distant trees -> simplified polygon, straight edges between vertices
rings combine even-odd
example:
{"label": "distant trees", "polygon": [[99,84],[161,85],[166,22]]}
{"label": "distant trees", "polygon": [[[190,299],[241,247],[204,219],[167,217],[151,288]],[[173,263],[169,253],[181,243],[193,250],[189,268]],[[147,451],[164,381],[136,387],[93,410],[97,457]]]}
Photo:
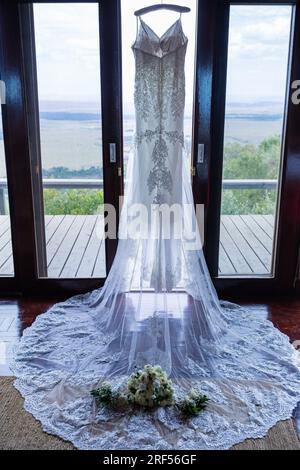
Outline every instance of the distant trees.
{"label": "distant trees", "polygon": [[[280,158],[280,136],[276,135],[265,139],[257,146],[252,144],[228,143],[225,145],[224,158],[223,179],[277,179],[279,170]],[[252,189],[236,189],[232,190],[227,189],[223,191],[222,202],[222,214],[271,214],[275,212],[276,196],[276,190]]]}
{"label": "distant trees", "polygon": [[[104,201],[103,190],[91,189],[44,189],[44,203],[45,213],[49,215],[59,215],[63,214],[80,215],[89,215],[96,214],[102,211],[102,206]],[[98,179],[103,177],[102,168],[94,166],[77,170],[76,170],[61,166],[63,167],[55,167],[43,171],[43,178],[64,179],[70,179],[74,178],[83,179]]]}
{"label": "distant trees", "polygon": [[62,166],[58,167],[53,167],[49,169],[43,169],[43,178],[63,179],[72,178],[89,178],[93,179],[93,178],[97,179],[102,178],[103,174],[102,168],[97,166],[92,166],[88,168],[83,168],[76,170],[67,167]]}
{"label": "distant trees", "polygon": [[59,215],[63,214],[80,215],[87,215],[98,214],[102,212],[103,208],[102,206],[104,202],[103,195],[103,190],[91,189],[65,189],[61,190],[53,189],[44,189],[44,204],[45,214],[50,215]]}

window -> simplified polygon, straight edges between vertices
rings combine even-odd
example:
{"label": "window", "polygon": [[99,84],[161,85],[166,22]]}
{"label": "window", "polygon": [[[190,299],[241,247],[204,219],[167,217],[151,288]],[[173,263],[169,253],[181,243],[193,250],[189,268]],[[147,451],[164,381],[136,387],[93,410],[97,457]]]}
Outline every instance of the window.
{"label": "window", "polygon": [[40,119],[41,160],[43,184],[43,201],[44,205],[47,267],[47,277],[73,278],[106,277],[103,215],[103,172],[100,82],[99,34],[98,4],[56,3],[54,4],[34,4],[34,18]]}
{"label": "window", "polygon": [[281,176],[281,152],[287,76],[292,6],[251,5],[237,5],[230,8],[225,127],[225,137],[223,159],[223,180],[219,257],[219,276],[258,275],[272,276],[275,256],[276,226]]}

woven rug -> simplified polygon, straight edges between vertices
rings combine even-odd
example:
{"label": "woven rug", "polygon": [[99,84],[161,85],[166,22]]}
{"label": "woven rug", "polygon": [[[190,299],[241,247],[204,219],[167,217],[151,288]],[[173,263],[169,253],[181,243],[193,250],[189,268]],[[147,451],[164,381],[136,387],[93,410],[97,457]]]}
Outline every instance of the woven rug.
{"label": "woven rug", "polygon": [[[61,439],[43,432],[40,423],[23,409],[23,399],[13,386],[14,377],[0,377],[0,449],[13,450],[70,450],[74,449],[72,444]],[[292,419],[290,419],[279,423],[271,429],[265,438],[261,439],[249,439],[233,447],[236,450],[285,450],[300,449],[300,442],[297,436]]]}

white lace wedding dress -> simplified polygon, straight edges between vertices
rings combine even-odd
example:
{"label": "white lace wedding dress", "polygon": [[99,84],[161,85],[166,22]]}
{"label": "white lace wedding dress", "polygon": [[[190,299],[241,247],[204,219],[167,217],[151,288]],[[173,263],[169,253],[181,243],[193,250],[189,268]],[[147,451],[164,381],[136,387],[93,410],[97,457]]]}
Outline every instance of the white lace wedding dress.
{"label": "white lace wedding dress", "polygon": [[[299,354],[290,344],[288,338],[253,311],[249,312],[235,305],[218,301],[200,248],[187,162],[183,155],[183,120],[185,93],[184,65],[187,41],[179,18],[160,39],[142,20],[133,49],[136,63],[135,103],[136,107],[136,134],[135,149],[129,161],[124,206],[121,216],[118,248],[115,260],[103,288],[56,305],[44,314],[39,316],[31,327],[26,329],[15,352],[12,368],[17,378],[15,385],[25,399],[25,409],[38,419],[46,432],[60,436],[82,449],[225,449],[249,437],[262,437],[277,421],[289,418],[300,397],[300,367]],[[141,367],[147,363],[159,364],[167,371],[174,384],[177,397],[183,397],[192,386],[211,398],[206,409],[196,418],[184,421],[173,407],[160,408],[151,412],[135,411],[124,414],[97,407],[89,393],[103,379],[109,379],[114,387],[122,387],[135,367]],[[163,204],[171,205],[176,203],[185,208],[180,218],[180,238],[174,235],[177,223],[171,222],[171,236],[165,236],[166,224],[159,210],[147,228],[136,222],[137,203],[149,208]],[[131,225],[135,236],[126,236]]]}

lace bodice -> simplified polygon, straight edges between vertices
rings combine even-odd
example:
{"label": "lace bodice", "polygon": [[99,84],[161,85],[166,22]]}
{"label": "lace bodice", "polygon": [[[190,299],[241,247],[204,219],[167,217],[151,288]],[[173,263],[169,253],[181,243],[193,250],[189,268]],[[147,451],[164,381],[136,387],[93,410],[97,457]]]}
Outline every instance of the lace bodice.
{"label": "lace bodice", "polygon": [[143,193],[142,202],[155,203],[181,202],[182,159],[183,135],[183,122],[185,98],[185,78],[184,69],[187,39],[183,32],[180,18],[160,37],[142,20],[141,20],[136,40],[132,47],[134,52],[136,65],[135,84],[136,132],[137,151],[140,157],[138,161],[141,177],[146,180],[148,193]]}

